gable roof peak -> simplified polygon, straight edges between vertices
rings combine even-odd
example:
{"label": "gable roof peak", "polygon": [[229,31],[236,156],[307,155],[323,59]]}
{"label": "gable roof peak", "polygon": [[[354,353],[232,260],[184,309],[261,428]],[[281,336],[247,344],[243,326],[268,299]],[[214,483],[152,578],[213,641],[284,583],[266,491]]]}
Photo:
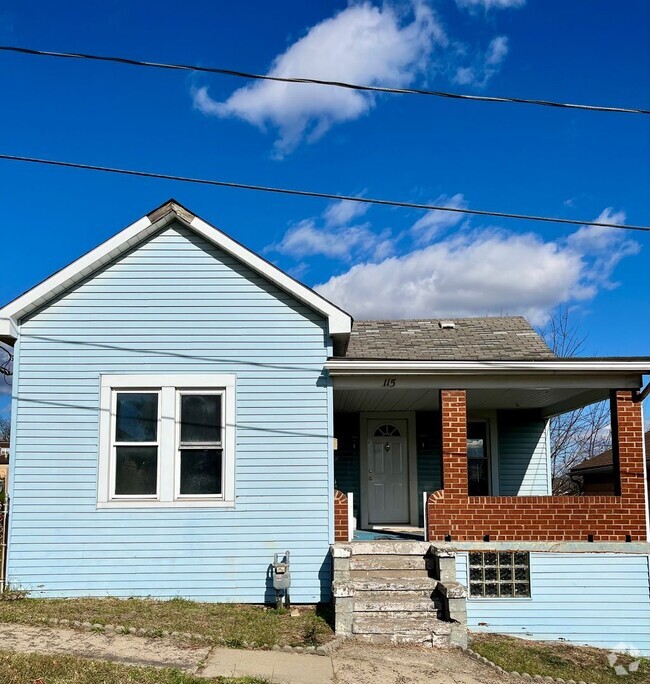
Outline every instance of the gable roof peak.
{"label": "gable roof peak", "polygon": [[145,216],[151,221],[152,225],[169,214],[173,214],[185,222],[190,224],[197,216],[174,198],[171,198]]}
{"label": "gable roof peak", "polygon": [[314,291],[189,210],[176,200],[172,198],[167,201],[104,242],[4,306],[0,308],[0,341],[16,340],[21,319],[37,309],[45,305],[77,283],[93,274],[98,270],[162,229],[172,221],[178,220],[192,231],[248,267],[313,310],[327,318],[329,333],[338,342],[347,338],[351,332],[352,319],[350,315]]}

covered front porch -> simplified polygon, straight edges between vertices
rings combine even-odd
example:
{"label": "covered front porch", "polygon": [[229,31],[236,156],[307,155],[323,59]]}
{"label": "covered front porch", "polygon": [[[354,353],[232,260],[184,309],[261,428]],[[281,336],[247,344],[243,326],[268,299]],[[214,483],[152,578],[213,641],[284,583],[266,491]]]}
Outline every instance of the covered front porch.
{"label": "covered front porch", "polygon": [[[545,541],[646,541],[647,520],[641,404],[637,401],[643,364],[634,361],[570,360],[528,362],[418,363],[332,360],[328,365],[334,388],[334,477],[336,491],[335,519],[336,541],[418,539],[436,541],[495,541],[518,540]],[[611,401],[612,434],[618,485],[615,497],[553,496],[549,421],[553,416],[603,400]]]}

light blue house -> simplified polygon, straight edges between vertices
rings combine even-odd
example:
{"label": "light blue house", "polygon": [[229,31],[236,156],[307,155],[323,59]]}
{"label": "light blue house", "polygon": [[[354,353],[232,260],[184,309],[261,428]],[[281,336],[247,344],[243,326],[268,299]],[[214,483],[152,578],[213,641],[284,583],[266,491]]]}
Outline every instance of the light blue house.
{"label": "light blue house", "polygon": [[[275,600],[268,568],[275,553],[291,551],[292,600],[301,604],[331,600],[333,579],[339,631],[379,639],[437,642],[431,635],[450,635],[449,624],[542,638],[650,651],[650,574],[641,405],[637,400],[643,374],[650,371],[649,359],[557,359],[522,317],[353,323],[351,316],[171,200],[0,310],[0,340],[15,345],[10,486],[10,527],[6,581],[39,596],[143,596],[260,603]],[[556,414],[610,398],[618,489],[612,497],[552,497],[548,420]],[[439,614],[411,599],[429,587]]]}

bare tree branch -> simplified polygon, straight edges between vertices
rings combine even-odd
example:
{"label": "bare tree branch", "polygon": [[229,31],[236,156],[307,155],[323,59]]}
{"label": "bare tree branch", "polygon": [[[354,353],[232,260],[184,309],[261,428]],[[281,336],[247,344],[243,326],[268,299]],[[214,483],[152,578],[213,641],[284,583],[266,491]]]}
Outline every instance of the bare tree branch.
{"label": "bare tree branch", "polygon": [[13,371],[13,350],[3,343],[0,343],[0,374],[6,384],[11,384],[9,379]]}
{"label": "bare tree branch", "polygon": [[[570,470],[581,462],[606,450],[611,447],[610,410],[608,402],[602,401],[558,416],[552,419],[550,424],[552,472],[553,478],[553,493],[557,495],[577,494],[581,492],[581,482],[571,477]],[[570,320],[569,311],[566,306],[560,306],[553,314],[545,330],[541,331],[551,349],[560,357],[568,357],[577,355],[584,349],[587,337],[580,334],[576,325]]]}
{"label": "bare tree branch", "polygon": [[0,441],[9,441],[10,437],[10,428],[11,424],[9,419],[2,417],[0,420]]}

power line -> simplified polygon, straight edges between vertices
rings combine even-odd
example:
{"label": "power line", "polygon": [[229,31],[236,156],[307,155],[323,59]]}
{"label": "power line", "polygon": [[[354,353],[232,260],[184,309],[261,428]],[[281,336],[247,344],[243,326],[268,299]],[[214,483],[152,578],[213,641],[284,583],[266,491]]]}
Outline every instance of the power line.
{"label": "power line", "polygon": [[254,73],[215,67],[146,61],[122,57],[97,55],[85,53],[72,53],[40,50],[16,46],[0,45],[0,51],[68,59],[83,59],[162,69],[189,71],[225,75],[239,78],[287,83],[320,85],[369,92],[431,96],[451,99],[490,102],[526,104],[580,110],[649,115],[650,109],[569,103],[538,99],[476,95],[443,91],[413,88],[398,88],[355,84],[347,82],[312,78],[286,77]]}
{"label": "power line", "polygon": [[614,223],[502,212],[392,200],[354,196],[333,193],[274,187],[245,183],[198,178],[87,164],[6,154],[0,154],[0,159],[60,167],[97,171],[132,176],[168,180],[205,185],[297,196],[347,201],[375,205],[416,209],[428,211],[436,211],[513,219],[584,226],[584,225],[646,232],[650,232],[650,226],[628,225]]}

